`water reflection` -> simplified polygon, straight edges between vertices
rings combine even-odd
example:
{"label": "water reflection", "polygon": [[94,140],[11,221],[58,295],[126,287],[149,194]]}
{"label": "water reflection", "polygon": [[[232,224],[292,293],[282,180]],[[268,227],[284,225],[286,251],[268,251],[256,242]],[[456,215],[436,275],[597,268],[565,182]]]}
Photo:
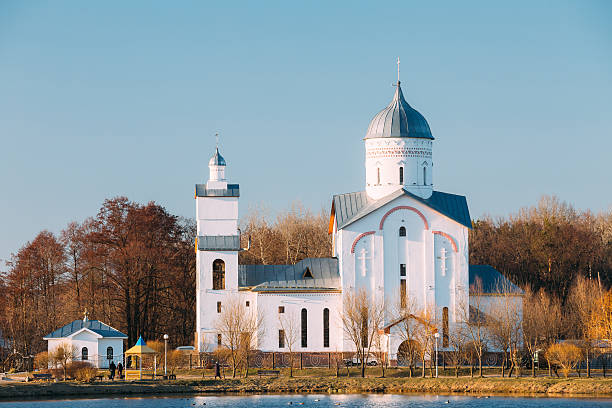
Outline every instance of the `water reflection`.
{"label": "water reflection", "polygon": [[33,408],[134,408],[192,408],[196,407],[241,408],[263,407],[270,408],[304,407],[315,408],[355,408],[359,407],[372,408],[395,408],[406,407],[415,408],[448,407],[501,408],[544,407],[549,408],[612,407],[611,399],[559,398],[499,397],[476,397],[433,395],[354,394],[334,395],[324,395],[310,394],[308,395],[264,395],[242,396],[206,396],[184,397],[130,398],[117,398],[66,400],[7,402],[0,402],[0,407]]}

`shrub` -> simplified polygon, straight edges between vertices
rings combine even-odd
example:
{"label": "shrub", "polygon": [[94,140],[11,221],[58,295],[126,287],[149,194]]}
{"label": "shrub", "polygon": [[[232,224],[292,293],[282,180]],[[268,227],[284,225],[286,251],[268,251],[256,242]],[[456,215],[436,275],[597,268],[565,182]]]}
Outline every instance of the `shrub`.
{"label": "shrub", "polygon": [[48,352],[44,351],[39,353],[35,356],[34,363],[35,367],[40,370],[48,370],[49,368],[49,356]]}
{"label": "shrub", "polygon": [[553,344],[546,350],[545,357],[552,363],[560,366],[566,378],[568,377],[570,371],[582,360],[583,356],[582,350],[574,344],[568,343],[561,343],[557,344]]}
{"label": "shrub", "polygon": [[71,377],[76,379],[80,381],[89,381],[93,379],[97,374],[97,369],[90,364],[86,362],[82,361],[74,361],[69,364],[67,368],[67,374]]}

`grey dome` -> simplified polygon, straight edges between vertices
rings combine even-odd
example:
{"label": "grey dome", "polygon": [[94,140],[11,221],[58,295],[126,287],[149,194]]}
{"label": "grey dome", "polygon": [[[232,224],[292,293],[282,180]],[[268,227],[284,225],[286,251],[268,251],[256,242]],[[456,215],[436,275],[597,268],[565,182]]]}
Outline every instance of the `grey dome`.
{"label": "grey dome", "polygon": [[434,139],[432,135],[428,124],[425,118],[417,111],[410,106],[405,100],[400,85],[398,81],[395,94],[390,104],[376,115],[370,123],[365,139],[378,138],[391,138],[400,137]]}
{"label": "grey dome", "polygon": [[226,162],[219,152],[218,148],[217,146],[215,153],[211,158],[209,162],[209,166],[215,165],[216,166],[226,166]]}

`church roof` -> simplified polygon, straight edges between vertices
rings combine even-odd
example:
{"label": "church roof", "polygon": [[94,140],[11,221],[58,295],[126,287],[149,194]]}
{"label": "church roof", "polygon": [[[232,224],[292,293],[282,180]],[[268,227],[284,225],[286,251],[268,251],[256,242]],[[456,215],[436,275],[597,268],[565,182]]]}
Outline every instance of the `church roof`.
{"label": "church roof", "polygon": [[410,106],[406,101],[403,96],[399,81],[398,80],[395,94],[390,104],[376,115],[371,121],[366,134],[365,139],[376,138],[390,138],[401,137],[434,139],[426,119],[417,111]]}
{"label": "church roof", "polygon": [[482,294],[498,294],[502,293],[523,294],[523,290],[501,274],[498,270],[489,265],[469,265],[469,276],[470,294],[475,294],[476,292],[474,286],[478,278],[482,283]]}
{"label": "church roof", "polygon": [[231,251],[236,251],[240,250],[240,235],[230,235],[228,236],[197,236],[197,246],[198,250],[202,250]]}
{"label": "church roof", "polygon": [[207,189],[205,184],[196,184],[195,189],[195,197],[240,197],[239,184],[227,184],[227,188],[223,189]]}
{"label": "church roof", "polygon": [[226,166],[226,162],[219,152],[219,150],[217,146],[215,153],[211,158],[209,162],[209,166],[213,165],[220,166]]}
{"label": "church roof", "polygon": [[378,200],[374,200],[368,197],[365,191],[334,195],[332,202],[332,210],[335,214],[338,229],[342,229],[386,204],[401,196],[406,195],[420,202],[438,212],[471,229],[471,220],[465,196],[458,195],[436,191],[433,192],[431,197],[424,199],[411,193],[405,189],[398,189],[398,190]]}
{"label": "church roof", "polygon": [[52,332],[43,338],[45,339],[64,338],[68,337],[85,328],[103,337],[112,338],[127,338],[127,335],[97,320],[86,320],[78,319]]}
{"label": "church roof", "polygon": [[295,291],[333,291],[341,289],[341,284],[337,258],[307,258],[293,265],[239,265],[238,273],[239,287],[248,288],[256,292]]}

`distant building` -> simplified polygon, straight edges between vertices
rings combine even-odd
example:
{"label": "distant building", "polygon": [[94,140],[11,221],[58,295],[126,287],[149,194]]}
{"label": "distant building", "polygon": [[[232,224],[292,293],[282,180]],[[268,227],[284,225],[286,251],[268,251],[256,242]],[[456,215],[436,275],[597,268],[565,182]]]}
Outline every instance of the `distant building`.
{"label": "distant building", "polygon": [[[197,303],[196,340],[199,351],[213,351],[219,343],[220,336],[215,329],[215,320],[229,296],[240,296],[250,308],[263,312],[266,335],[257,342],[261,351],[286,351],[279,326],[279,313],[293,312],[298,319],[301,331],[298,352],[317,352],[352,351],[353,346],[343,331],[341,320],[343,292],[363,288],[373,297],[389,306],[385,323],[394,321],[391,309],[399,307],[409,298],[420,309],[434,310],[446,343],[449,328],[468,313],[470,273],[467,233],[472,224],[465,196],[434,190],[433,136],[426,119],[405,101],[399,80],[391,103],[373,118],[365,135],[365,173],[364,190],[336,195],[332,198],[329,231],[333,238],[333,258],[306,259],[294,265],[238,265],[238,254],[241,250],[238,223],[239,184],[229,184],[225,176],[226,162],[217,149],[209,162],[209,181],[196,185],[197,251]],[[391,359],[395,359],[403,339],[391,328],[387,345]]]}
{"label": "distant building", "polygon": [[50,356],[61,344],[67,344],[74,347],[76,354],[74,361],[85,361],[99,368],[108,368],[111,360],[117,364],[123,360],[123,340],[127,340],[127,335],[97,320],[88,320],[86,315],[83,320],[76,320],[54,331],[43,338],[48,341],[48,352]]}

